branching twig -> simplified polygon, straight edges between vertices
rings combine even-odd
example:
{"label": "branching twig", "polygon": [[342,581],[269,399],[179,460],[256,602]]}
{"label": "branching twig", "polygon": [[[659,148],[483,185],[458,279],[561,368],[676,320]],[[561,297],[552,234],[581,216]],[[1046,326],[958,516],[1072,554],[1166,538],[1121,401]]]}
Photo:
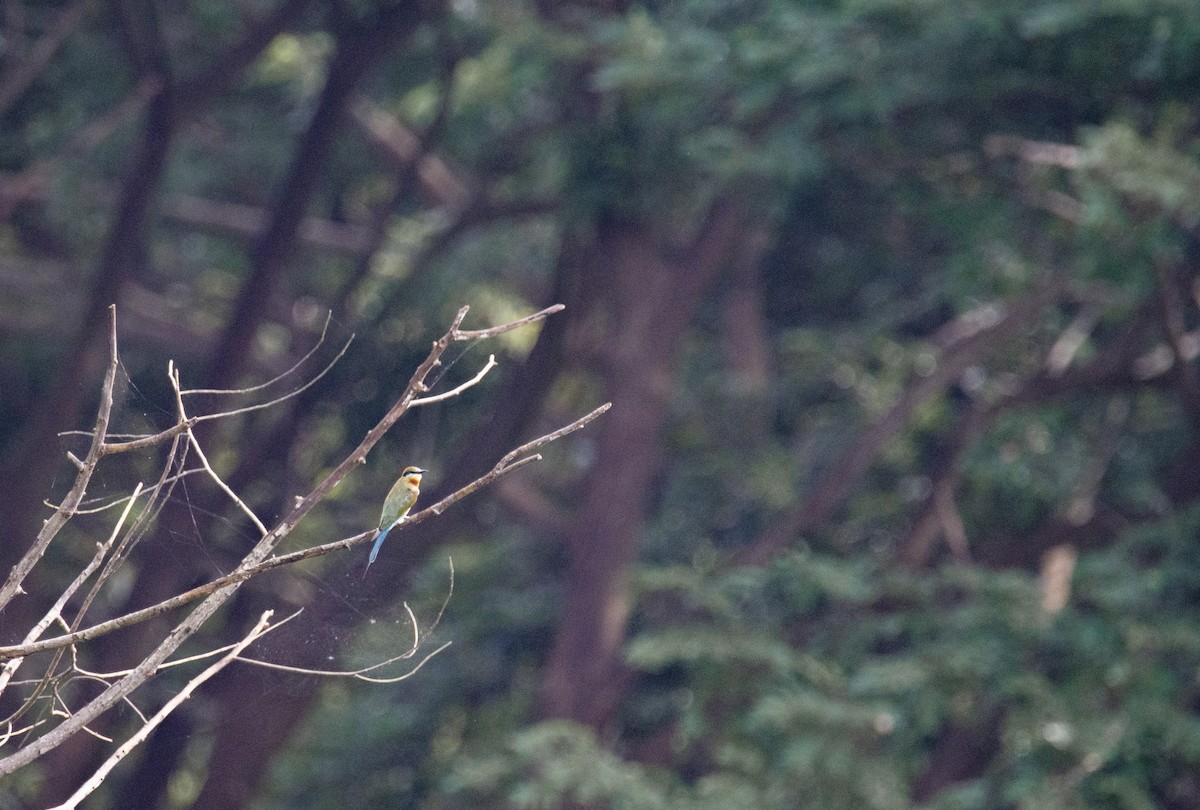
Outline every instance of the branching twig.
{"label": "branching twig", "polygon": [[[178,440],[186,436],[205,471],[257,524],[264,534],[232,573],[158,604],[82,630],[73,630],[56,638],[0,649],[0,660],[12,660],[38,652],[71,647],[85,641],[147,619],[201,598],[202,602],[184,617],[137,666],[108,683],[101,694],[68,714],[56,727],[27,743],[19,750],[0,761],[0,775],[8,774],[32,762],[80,731],[90,731],[89,723],[128,696],[163,667],[168,658],[221,607],[244,581],[270,569],[373,540],[376,530],[282,556],[271,556],[278,545],[295,527],[356,466],[365,462],[367,454],[397,420],[413,406],[450,398],[478,383],[494,364],[494,359],[473,379],[447,393],[421,398],[430,389],[426,380],[452,342],[486,339],[542,319],[564,308],[557,305],[507,324],[483,330],[461,330],[468,308],[459,309],[448,331],[433,343],[430,353],[414,372],[398,400],[356,448],[269,530],[263,525],[212,469],[191,430],[197,418],[185,414],[178,372],[171,368],[178,409],[178,425],[168,431],[114,445],[116,452],[150,445],[154,441]],[[111,357],[90,450],[85,458],[77,462],[80,471],[74,488],[41,533],[38,542],[10,577],[0,594],[9,600],[59,528],[76,512],[97,463],[104,454],[117,363],[114,310],[112,314]],[[488,473],[404,521],[406,526],[436,515],[501,476],[541,457],[533,451],[584,426],[610,408],[608,403],[572,423],[522,445],[501,458]],[[173,451],[154,493],[160,497],[162,489],[185,472],[180,463],[183,456]],[[421,664],[407,674],[389,679],[367,678],[364,673],[381,665],[352,674],[365,680],[389,682],[410,676]],[[123,745],[110,761],[114,765],[128,751]],[[157,722],[174,706],[169,705],[150,722]],[[237,411],[203,416],[216,419]],[[422,664],[438,652],[441,648],[427,655]],[[232,655],[217,663],[223,666]],[[136,498],[130,498],[127,512]]]}
{"label": "branching twig", "polygon": [[[319,336],[312,348],[289,368],[271,379],[259,384],[239,389],[194,389],[180,390],[184,396],[195,395],[242,395],[259,391],[270,387],[292,375],[315,354],[318,349],[323,345],[332,316],[332,312],[328,312]],[[345,351],[349,344],[347,344],[338,355],[339,359]],[[324,370],[317,378],[323,375]]]}
{"label": "branching twig", "polygon": [[145,741],[153,730],[200,686],[237,658],[246,647],[280,624],[268,625],[273,611],[264,612],[256,625],[232,650],[193,679],[175,695],[130,738],[118,748],[66,802],[57,806],[54,810],[66,810],[77,807],[80,802],[98,788],[113,768],[138,745]]}
{"label": "branching twig", "polygon": [[[140,482],[134,490],[108,539],[102,543],[98,543],[96,551],[92,559],[69,585],[65,588],[51,607],[26,635],[24,642],[29,643],[37,640],[52,623],[61,620],[62,612],[66,604],[99,567],[119,535],[129,515],[131,509],[142,488]],[[0,693],[2,693],[25,658],[17,657],[6,662],[0,674]],[[10,723],[22,713],[41,692],[41,684],[34,693],[18,711],[8,719]],[[57,660],[46,671],[46,675],[42,682],[44,684],[56,666]]]}
{"label": "branching twig", "polygon": [[[422,637],[416,617],[406,601],[403,605],[413,626],[413,641],[411,647],[405,652],[374,664],[354,670],[343,671],[335,670],[320,670],[286,665],[243,657],[239,657],[239,661],[264,668],[311,676],[351,678],[368,682],[380,684],[394,683],[405,680],[413,675],[435,656],[450,646],[452,642],[445,642],[424,657],[417,665],[401,675],[385,678],[370,676],[366,674],[380,669],[398,661],[410,659],[420,648]],[[453,576],[451,572],[451,587],[441,610],[430,627],[430,632],[438,623],[453,590]]]}
{"label": "branching twig", "polygon": [[33,544],[23,557],[12,569],[7,580],[0,588],[0,611],[22,590],[22,584],[29,573],[44,554],[49,544],[71,517],[82,500],[96,465],[101,457],[111,414],[114,387],[118,365],[115,306],[110,306],[109,361],[101,391],[97,417],[92,441],[87,455],[81,463],[74,483],[61,505],[44,523]]}
{"label": "branching twig", "polygon": [[[265,536],[269,531],[249,506],[224,481],[212,467],[192,430],[187,430],[186,435],[190,445],[195,451],[200,460],[201,464],[210,477],[216,484],[237,506],[253,523],[259,530],[261,535]],[[176,395],[176,403],[180,420],[185,422],[186,418],[185,407],[183,401],[183,391],[180,384],[179,373],[177,369],[172,369],[171,382]]]}
{"label": "branching twig", "polygon": [[365,672],[411,657],[411,651],[363,669],[355,671],[341,671],[319,670],[291,666],[242,657],[237,660],[241,662],[269,669],[297,674],[327,677],[344,677],[377,684],[388,684],[403,681],[415,674],[430,660],[450,646],[452,642],[447,641],[426,655],[412,668],[400,675],[388,678],[381,678],[365,675]]}
{"label": "branching twig", "polygon": [[[223,654],[233,649],[239,643],[235,642],[227,645],[180,658],[170,660],[163,663],[159,668],[160,672],[166,670],[209,659]],[[129,674],[133,670],[127,669],[110,672],[95,672],[88,670],[82,666],[77,661],[73,661],[72,670],[80,677],[91,679],[106,685],[112,680]],[[276,629],[298,617],[304,611],[301,607],[275,624],[272,629]],[[131,708],[144,720],[146,719],[137,708],[130,703]]]}
{"label": "branching twig", "polygon": [[[204,421],[223,418],[273,407],[297,396],[315,384],[328,373],[347,351],[354,337],[352,334],[340,351],[319,373],[299,387],[274,399],[240,408],[197,417],[195,421]],[[278,378],[257,386],[226,393],[238,393],[255,390],[273,384]],[[213,393],[208,389],[183,390],[182,395],[189,395],[203,392]]]}
{"label": "branching twig", "polygon": [[449,391],[436,395],[414,399],[409,407],[416,407],[431,404],[451,398],[460,394],[469,388],[479,383],[488,372],[497,365],[494,355],[489,355],[489,359],[483,368],[471,379]]}
{"label": "branching twig", "polygon": [[[233,572],[153,605],[69,634],[25,645],[0,647],[0,661],[55,649],[93,639],[142,622],[211,594],[223,588],[238,584],[267,571],[359,545],[374,539],[378,530],[374,529],[349,537],[266,559],[250,566],[241,567]],[[440,514],[454,504],[504,475],[526,464],[540,459],[539,455],[513,459],[582,428],[609,409],[612,403],[606,403],[583,417],[553,432],[533,440],[509,453],[487,473],[427,508],[408,516],[394,531]]]}

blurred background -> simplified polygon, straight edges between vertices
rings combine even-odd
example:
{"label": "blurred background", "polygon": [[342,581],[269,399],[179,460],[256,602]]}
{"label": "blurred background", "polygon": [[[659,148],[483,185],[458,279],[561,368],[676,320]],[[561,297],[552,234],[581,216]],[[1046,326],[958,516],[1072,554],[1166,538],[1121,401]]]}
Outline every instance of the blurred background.
{"label": "blurred background", "polygon": [[[0,571],[16,562],[75,473],[65,452],[82,452],[103,375],[108,306],[116,303],[121,354],[114,431],[144,434],[174,422],[168,359],[191,388],[239,388],[274,378],[327,337],[283,391],[309,381],[350,340],[345,356],[307,390],[280,405],[208,425],[198,434],[215,468],[269,524],[343,459],[387,410],[460,306],[471,305],[465,328],[489,327],[560,302],[566,311],[489,343],[451,347],[436,391],[468,380],[493,352],[501,366],[465,395],[411,413],[286,540],[287,551],[373,529],[386,491],[406,464],[427,468],[422,504],[478,476],[511,448],[611,400],[610,413],[444,515],[393,535],[364,579],[365,546],[256,578],[199,634],[197,650],[236,639],[267,606],[302,616],[251,649],[258,659],[313,669],[351,669],[403,652],[413,639],[406,603],[429,634],[419,656],[452,641],[409,680],[382,686],[233,665],[193,697],[112,775],[89,808],[221,808],[1189,808],[1200,808],[1200,282],[1200,5],[1166,0],[537,0],[317,1],[6,0],[0,19]],[[187,478],[88,615],[97,621],[159,600],[232,569],[258,535],[216,487]],[[112,512],[73,520],[0,620],[5,643],[20,635],[112,529]],[[0,783],[0,807],[46,807],[72,792],[110,748],[82,734]],[[155,639],[153,621],[80,647],[80,665],[106,672],[135,664]],[[161,449],[102,464],[89,496],[113,499],[160,475]],[[165,674],[134,696],[143,712],[161,706],[186,676]],[[122,740],[138,719],[125,705],[94,729]]]}

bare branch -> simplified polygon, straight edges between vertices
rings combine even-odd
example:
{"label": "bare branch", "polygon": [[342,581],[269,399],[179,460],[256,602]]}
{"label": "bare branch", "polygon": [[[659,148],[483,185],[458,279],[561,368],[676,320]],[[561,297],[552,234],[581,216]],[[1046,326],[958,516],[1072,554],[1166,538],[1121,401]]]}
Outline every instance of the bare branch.
{"label": "bare branch", "polygon": [[540,320],[566,309],[564,304],[555,304],[538,312],[517,320],[500,326],[479,330],[454,330],[454,340],[459,341],[484,339],[493,337]]}
{"label": "bare branch", "polygon": [[57,806],[56,810],[69,810],[78,806],[81,801],[97,789],[111,771],[138,745],[145,741],[154,729],[198,688],[238,657],[245,648],[278,625],[270,626],[269,621],[274,612],[269,610],[264,612],[254,627],[230,652],[194,678],[175,695],[128,740],[119,747],[66,802]]}
{"label": "bare branch", "polygon": [[116,305],[110,305],[109,345],[110,351],[109,361],[101,392],[93,439],[87,457],[79,466],[79,472],[72,487],[59,508],[45,521],[32,546],[12,569],[6,582],[0,589],[0,611],[22,590],[21,585],[29,573],[44,554],[49,544],[74,513],[85,493],[95,467],[101,456],[110,418],[118,363],[116,329]]}
{"label": "bare branch", "polygon": [[[143,488],[140,482],[135,488],[110,535],[105,542],[97,544],[97,549],[92,559],[72,582],[62,592],[48,611],[25,636],[24,643],[36,641],[54,621],[60,618],[65,605],[100,565],[120,533],[134,503]],[[0,693],[2,693],[24,659],[15,658],[8,661],[0,672]]]}
{"label": "bare branch", "polygon": [[[194,468],[172,475],[165,476],[160,482],[150,487],[143,488],[141,495],[153,495],[163,486],[174,483],[183,478],[198,474],[204,474],[204,470],[200,468]],[[74,511],[75,516],[97,514],[117,507],[131,500],[132,496],[126,494],[125,496],[115,497],[100,507],[78,508]],[[103,501],[103,497],[82,502],[86,503],[95,503]],[[53,509],[58,508],[55,504],[44,500],[45,505]]]}
{"label": "bare branch", "polygon": [[[372,683],[381,684],[395,683],[409,678],[422,668],[428,661],[450,646],[452,642],[447,641],[422,658],[418,664],[401,675],[389,678],[379,678],[361,674],[367,670],[356,672],[350,672],[315,670],[278,664],[255,659],[239,658],[239,661],[264,668],[300,674],[328,677],[347,677]],[[397,656],[374,666],[371,669],[393,663],[398,660],[409,658],[409,653],[401,656]]]}
{"label": "bare branch", "polygon": [[[460,308],[447,332],[434,342],[426,359],[417,367],[398,400],[356,448],[268,531],[260,524],[265,533],[232,573],[159,604],[92,627],[28,645],[0,649],[0,661],[41,651],[59,649],[147,619],[198,598],[204,600],[182,619],[137,666],[107,686],[102,693],[70,714],[57,726],[0,761],[0,775],[11,773],[43,755],[80,731],[88,731],[91,721],[127,697],[161,668],[172,653],[192,635],[234,594],[241,582],[272,568],[369,541],[376,535],[375,530],[329,544],[278,557],[271,556],[277,546],[308,513],[356,466],[365,462],[366,456],[391,426],[409,410],[420,394],[428,391],[426,379],[452,342],[490,337],[533,322],[563,309],[559,305],[508,324],[484,330],[464,331],[459,330],[469,308]],[[541,457],[529,454],[541,446],[582,427],[610,408],[607,404],[571,424],[536,439],[505,455],[489,473],[405,521],[411,524],[437,514],[488,483]],[[116,364],[115,315],[112,332],[112,361],[91,450],[83,463],[89,473],[99,459],[107,429]],[[185,434],[218,485],[223,485],[206,461],[199,446],[186,430],[174,436],[176,442]],[[186,420],[177,373],[172,370],[180,422]],[[86,480],[75,497],[64,501],[64,515],[79,506]],[[160,489],[168,476],[166,468]]]}
{"label": "bare branch", "polygon": [[[245,407],[212,414],[206,414],[198,417],[198,421],[205,421],[224,418],[273,407],[297,396],[315,384],[327,374],[342,357],[348,349],[354,337],[352,334],[343,347],[327,366],[311,379],[299,387],[272,400]],[[195,391],[184,391],[186,395]]]}
{"label": "bare branch", "polygon": [[212,467],[192,431],[188,431],[187,435],[189,442],[197,454],[205,471],[208,475],[231,500],[251,521],[264,537],[268,532],[267,528],[248,505],[228,486]]}
{"label": "bare branch", "polygon": [[[0,647],[0,661],[63,647],[89,640],[144,621],[231,586],[235,586],[253,577],[270,570],[359,545],[374,539],[378,530],[373,529],[343,539],[274,557],[238,569],[233,572],[153,605],[75,632],[25,645]],[[612,403],[606,403],[587,415],[551,433],[538,438],[509,453],[486,474],[427,508],[408,516],[393,531],[440,514],[454,504],[486,485],[526,464],[540,459],[539,455],[527,456],[516,461],[512,459],[580,429],[608,410]]]}
{"label": "bare branch", "polygon": [[[227,652],[238,646],[237,642],[205,651],[181,658],[166,661],[159,667],[159,671],[171,669],[215,657]],[[128,669],[111,672],[95,672],[85,669],[75,660],[71,668],[81,676],[95,680],[106,684],[113,679],[127,675],[133,670]],[[304,611],[301,607],[275,624],[272,629],[276,629],[293,620]],[[147,719],[142,715],[143,720]]]}
{"label": "bare branch", "polygon": [[[147,435],[120,442],[106,442],[101,449],[101,455],[110,455],[139,450],[160,444],[181,434],[190,432],[192,427],[201,422],[219,419],[272,407],[297,396],[323,378],[346,353],[354,337],[352,334],[340,351],[319,373],[299,387],[274,399],[241,408],[194,416],[182,416],[173,426],[155,434]],[[240,389],[179,389],[182,396],[201,394],[212,395],[233,395],[250,393],[264,389],[277,383],[292,374],[310,358],[323,343],[331,316],[329,314],[316,344],[290,368],[270,380],[260,384]],[[168,365],[168,377],[175,386],[176,369],[172,360]],[[85,431],[70,431],[69,434],[94,435]],[[77,465],[82,463],[75,459]]]}
{"label": "bare branch", "polygon": [[439,206],[455,210],[465,209],[472,196],[470,185],[462,180],[438,156],[423,152],[422,138],[411,131],[398,120],[360,93],[350,104],[349,111],[352,118],[378,148],[398,167],[406,167],[416,161],[416,171],[422,187],[429,192]]}
{"label": "bare branch", "polygon": [[[373,677],[366,674],[390,665],[398,661],[411,659],[421,647],[422,636],[417,619],[410,606],[405,602],[403,604],[413,628],[413,641],[409,649],[402,653],[377,663],[355,670],[320,670],[286,665],[243,657],[238,657],[241,662],[273,670],[323,677],[333,677],[352,678],[369,682],[382,684],[399,682],[412,676],[437,654],[450,646],[452,642],[445,642],[427,655],[414,667],[401,675],[388,678]],[[453,568],[451,564],[451,582],[449,591],[442,607],[426,635],[439,623],[446,604],[453,589]]]}
{"label": "bare branch", "polygon": [[495,361],[495,355],[490,355],[486,365],[471,379],[449,391],[436,395],[415,399],[411,402],[410,407],[417,407],[443,401],[458,395],[479,383],[490,370],[498,365]]}
{"label": "bare branch", "polygon": [[116,443],[106,443],[102,451],[104,455],[110,455],[140,450],[160,444],[188,431],[199,421],[199,417],[190,417],[177,422],[169,428],[158,433]]}

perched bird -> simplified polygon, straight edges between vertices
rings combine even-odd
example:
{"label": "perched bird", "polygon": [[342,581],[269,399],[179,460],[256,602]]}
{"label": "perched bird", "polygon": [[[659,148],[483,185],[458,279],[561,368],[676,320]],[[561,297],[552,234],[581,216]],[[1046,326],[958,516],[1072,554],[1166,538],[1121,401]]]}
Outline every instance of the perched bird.
{"label": "perched bird", "polygon": [[405,517],[418,498],[421,479],[426,471],[413,466],[406,467],[402,474],[390,490],[384,502],[379,526],[380,532],[370,552],[367,567],[375,561],[381,546],[391,529]]}

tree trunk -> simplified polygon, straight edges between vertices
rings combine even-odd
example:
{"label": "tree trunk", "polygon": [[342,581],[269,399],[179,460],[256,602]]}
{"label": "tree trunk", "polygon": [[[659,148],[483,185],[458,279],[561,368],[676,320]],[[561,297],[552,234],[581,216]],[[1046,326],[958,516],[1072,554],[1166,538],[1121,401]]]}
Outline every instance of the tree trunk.
{"label": "tree trunk", "polygon": [[692,250],[678,261],[667,260],[644,230],[619,224],[600,229],[594,272],[609,272],[611,314],[603,351],[606,394],[614,406],[599,428],[595,461],[586,482],[580,510],[568,541],[569,560],[561,615],[540,690],[540,716],[569,719],[600,729],[608,723],[624,689],[626,678],[620,659],[630,608],[628,574],[635,557],[648,505],[647,495],[660,468],[663,448],[661,430],[672,394],[678,350],[703,295],[721,267],[736,233],[737,206],[718,204]]}

